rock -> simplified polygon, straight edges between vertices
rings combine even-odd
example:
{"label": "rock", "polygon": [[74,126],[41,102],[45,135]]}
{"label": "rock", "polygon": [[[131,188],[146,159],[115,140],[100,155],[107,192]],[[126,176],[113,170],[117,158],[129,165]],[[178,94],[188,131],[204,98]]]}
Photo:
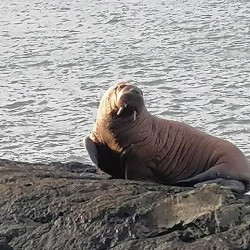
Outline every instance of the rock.
{"label": "rock", "polygon": [[151,183],[110,179],[105,175],[99,175],[92,166],[75,162],[67,163],[36,164],[4,160],[0,160],[0,191],[1,195],[0,206],[0,250],[38,249],[49,250],[91,249],[96,250],[111,249],[115,250],[122,249],[204,249],[250,249],[250,200],[248,196],[237,196],[230,191],[223,189],[216,185],[208,185],[197,189],[166,186]]}

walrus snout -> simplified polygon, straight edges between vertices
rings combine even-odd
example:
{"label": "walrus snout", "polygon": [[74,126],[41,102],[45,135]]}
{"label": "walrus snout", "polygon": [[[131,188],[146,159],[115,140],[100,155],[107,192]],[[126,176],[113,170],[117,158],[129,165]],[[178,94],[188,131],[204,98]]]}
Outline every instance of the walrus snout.
{"label": "walrus snout", "polygon": [[138,95],[143,96],[143,93],[138,87],[134,86],[130,89],[130,92]]}
{"label": "walrus snout", "polygon": [[118,107],[117,116],[121,117],[122,116],[126,117],[130,115],[133,115],[133,119],[135,120],[137,116],[137,113],[144,107],[143,94],[141,90],[141,89],[134,85],[127,83],[122,83],[117,86],[117,101],[116,106]]}
{"label": "walrus snout", "polygon": [[118,103],[119,105],[117,106],[131,106],[131,105],[135,107],[140,106],[140,105],[143,101],[143,94],[141,90],[137,87],[133,85],[124,85],[123,87],[118,90],[119,91],[117,97]]}

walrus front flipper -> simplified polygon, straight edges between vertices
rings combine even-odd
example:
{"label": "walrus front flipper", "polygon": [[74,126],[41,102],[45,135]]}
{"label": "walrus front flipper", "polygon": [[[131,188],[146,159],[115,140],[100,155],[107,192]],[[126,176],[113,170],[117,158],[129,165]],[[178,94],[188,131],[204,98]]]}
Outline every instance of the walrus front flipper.
{"label": "walrus front flipper", "polygon": [[120,155],[119,153],[115,152],[106,145],[105,144],[93,141],[88,135],[85,139],[85,147],[90,157],[90,158],[97,168],[98,168],[104,172],[112,176],[112,178],[116,178],[123,179],[124,177],[124,170],[121,168]]}
{"label": "walrus front flipper", "polygon": [[98,166],[98,159],[96,143],[88,136],[86,137],[85,138],[85,142],[84,140],[85,147],[90,157],[90,158],[95,165]]}
{"label": "walrus front flipper", "polygon": [[150,167],[146,166],[145,167],[145,162],[137,157],[131,156],[133,155],[129,155],[126,157],[125,166],[125,179],[128,180],[148,181],[152,182],[159,183],[159,181],[156,177],[153,171]]}

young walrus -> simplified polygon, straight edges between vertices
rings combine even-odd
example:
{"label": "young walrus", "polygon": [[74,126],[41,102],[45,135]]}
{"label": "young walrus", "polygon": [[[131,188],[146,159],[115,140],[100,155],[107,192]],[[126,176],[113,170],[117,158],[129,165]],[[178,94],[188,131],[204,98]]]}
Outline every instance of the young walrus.
{"label": "young walrus", "polygon": [[244,154],[235,146],[229,142],[204,133],[197,129],[183,123],[170,120],[161,119],[149,113],[145,106],[142,91],[137,87],[126,82],[121,82],[109,88],[102,98],[97,112],[97,116],[92,133],[85,140],[85,146],[94,164],[103,171],[115,178],[123,178],[133,180],[145,180],[169,185],[192,186],[200,186],[206,183],[217,183],[236,192],[244,193],[248,190],[250,175],[250,166]]}

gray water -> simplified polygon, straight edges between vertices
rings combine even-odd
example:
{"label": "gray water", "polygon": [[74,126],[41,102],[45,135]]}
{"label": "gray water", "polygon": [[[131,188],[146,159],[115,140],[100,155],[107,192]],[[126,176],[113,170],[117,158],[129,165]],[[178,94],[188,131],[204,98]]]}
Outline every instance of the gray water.
{"label": "gray water", "polygon": [[94,0],[41,0],[1,0],[0,7],[0,158],[37,162],[64,161],[74,160],[89,161],[81,140],[89,133],[93,124],[99,99],[110,85],[122,79],[133,81],[143,89],[147,107],[155,115],[188,123],[207,132],[233,142],[250,158],[250,0],[168,0],[164,1]]}

